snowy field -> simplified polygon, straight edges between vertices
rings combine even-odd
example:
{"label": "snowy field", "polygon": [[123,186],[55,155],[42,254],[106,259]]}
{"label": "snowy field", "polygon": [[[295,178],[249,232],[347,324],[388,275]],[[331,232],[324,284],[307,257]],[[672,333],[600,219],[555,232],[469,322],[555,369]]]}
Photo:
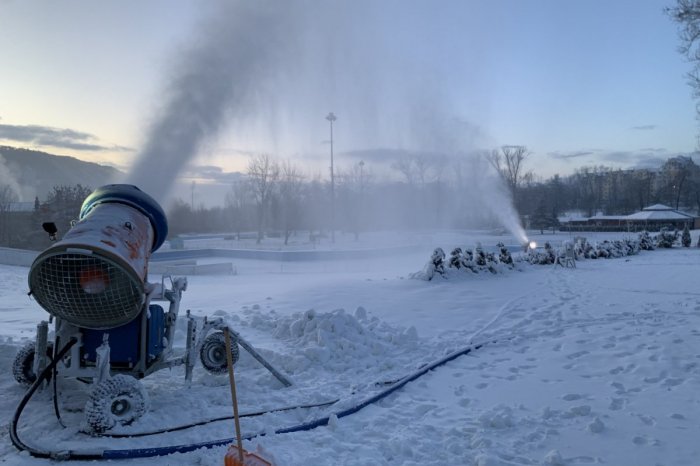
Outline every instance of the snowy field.
{"label": "snowy field", "polygon": [[[222,316],[295,383],[286,389],[245,352],[236,368],[241,413],[340,399],[332,406],[273,413],[241,419],[244,434],[268,433],[244,443],[247,450],[257,450],[278,465],[666,465],[700,465],[700,252],[697,248],[651,251],[624,258],[579,261],[576,269],[530,265],[499,275],[452,274],[448,281],[439,277],[430,282],[408,279],[409,274],[422,268],[434,247],[473,246],[475,238],[448,233],[423,236],[413,252],[375,259],[299,262],[236,260],[237,276],[191,276],[181,306],[199,315]],[[29,444],[49,450],[141,448],[201,442],[233,437],[232,420],[153,437],[126,439],[95,438],[79,433],[87,389],[73,380],[60,380],[61,408],[67,429],[56,423],[48,389],[35,397],[21,418],[20,435]],[[11,444],[7,426],[25,389],[12,380],[10,367],[17,348],[34,335],[35,325],[48,315],[26,295],[27,267],[0,266],[0,392],[0,463],[9,465],[48,464],[18,452]],[[192,386],[187,388],[181,367],[144,378],[151,401],[150,411],[138,422],[119,432],[140,432],[231,414],[227,376],[211,376],[197,365]],[[274,431],[340,412],[387,388],[396,380],[444,356],[474,344],[483,346],[430,372],[377,403],[311,431],[278,435]],[[164,457],[113,461],[124,465],[223,465],[224,447]],[[514,239],[479,235],[484,247]],[[177,344],[184,345],[184,319],[180,319]],[[550,237],[556,244],[569,236],[558,234]],[[614,240],[614,233],[597,236]],[[538,242],[549,237],[532,235]]]}

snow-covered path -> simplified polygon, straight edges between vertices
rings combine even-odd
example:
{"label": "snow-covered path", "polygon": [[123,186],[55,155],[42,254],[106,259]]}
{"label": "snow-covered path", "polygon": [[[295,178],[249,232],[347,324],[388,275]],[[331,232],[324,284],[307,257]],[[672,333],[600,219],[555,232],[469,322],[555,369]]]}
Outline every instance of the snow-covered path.
{"label": "snow-covered path", "polygon": [[[193,311],[224,316],[297,384],[284,390],[248,357],[239,363],[239,389],[242,412],[341,397],[337,406],[266,415],[241,422],[245,433],[270,431],[336,412],[382,389],[375,382],[395,379],[470,343],[489,342],[481,349],[448,363],[365,410],[309,432],[265,436],[246,443],[249,449],[259,448],[279,465],[394,464],[528,465],[533,464],[695,465],[700,455],[700,292],[695,283],[700,261],[699,249],[646,252],[628,258],[579,262],[576,270],[535,265],[499,276],[467,276],[427,282],[406,279],[407,274],[420,268],[426,255],[417,255],[393,263],[377,261],[338,270],[317,264],[298,265],[293,272],[268,270],[228,277],[193,277],[182,304]],[[230,413],[226,378],[210,376],[198,369],[192,389],[185,389],[181,372],[159,373],[145,380],[154,405],[134,432]],[[185,443],[231,437],[232,426],[225,422],[151,439],[117,440],[91,439],[60,428],[52,417],[48,394],[42,394],[24,417],[22,434],[38,443],[72,447],[99,446],[107,448]],[[3,297],[0,366],[7,375],[14,348],[45,314],[23,295],[26,268],[0,267]],[[123,464],[222,464],[223,447],[157,459],[127,460]],[[0,420],[5,427],[23,390],[7,377],[0,382]],[[79,426],[83,389],[66,381],[65,412],[70,425]],[[45,464],[18,454],[8,442],[6,426],[0,434],[0,460],[8,464]]]}

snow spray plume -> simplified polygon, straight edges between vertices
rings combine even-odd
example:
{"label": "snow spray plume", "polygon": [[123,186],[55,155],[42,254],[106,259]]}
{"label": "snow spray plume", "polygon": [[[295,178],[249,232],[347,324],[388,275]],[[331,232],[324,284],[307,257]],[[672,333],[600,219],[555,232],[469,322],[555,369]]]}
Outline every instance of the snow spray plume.
{"label": "snow spray plume", "polygon": [[487,207],[503,227],[516,237],[520,244],[524,244],[528,242],[526,233],[520,222],[518,213],[514,207],[511,196],[502,179],[486,159],[484,154],[476,154],[471,161],[472,167],[472,178],[468,184],[468,195],[477,202]]}
{"label": "snow spray plume", "polygon": [[11,201],[14,197],[14,200],[22,200],[22,191],[20,186],[8,167],[6,166],[4,157],[0,153],[0,194],[4,193],[3,197],[0,201]]}
{"label": "snow spray plume", "polygon": [[199,38],[184,53],[172,73],[172,79],[165,93],[164,103],[151,126],[144,146],[127,176],[126,181],[142,188],[160,202],[164,201],[178,174],[196,154],[199,147],[206,139],[216,136],[230,110],[234,114],[255,92],[256,83],[264,78],[274,61],[277,53],[292,35],[288,29],[294,25],[294,12],[288,2],[246,1],[222,1],[218,2],[210,18],[202,23]]}
{"label": "snow spray plume", "polygon": [[[464,196],[464,200],[472,202],[476,206],[483,206],[498,223],[506,229],[522,244],[527,242],[527,236],[521,224],[518,213],[514,207],[511,195],[502,178],[488,161],[486,153],[482,150],[476,150],[476,145],[484,138],[479,127],[468,121],[454,117],[447,103],[448,99],[440,99],[434,96],[422,105],[420,114],[416,115],[412,127],[412,136],[416,144],[425,151],[432,151],[438,154],[449,154],[457,165],[461,165],[462,177],[460,194]],[[483,222],[484,218],[479,218],[476,223]]]}

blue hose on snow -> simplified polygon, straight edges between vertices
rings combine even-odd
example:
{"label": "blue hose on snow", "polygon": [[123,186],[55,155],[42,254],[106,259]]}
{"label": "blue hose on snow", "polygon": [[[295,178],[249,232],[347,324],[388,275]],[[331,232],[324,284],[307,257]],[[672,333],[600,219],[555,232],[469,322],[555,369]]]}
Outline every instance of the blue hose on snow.
{"label": "blue hose on snow", "polygon": [[[229,438],[197,443],[162,447],[131,449],[117,449],[88,451],[66,451],[56,452],[42,451],[28,446],[20,441],[17,432],[19,420],[19,415],[33,393],[43,381],[49,371],[75,342],[71,341],[58,356],[40,376],[20,404],[11,425],[10,431],[13,443],[18,449],[28,451],[32,456],[64,460],[124,459],[163,456],[175,453],[185,453],[204,448],[210,448],[228,445],[234,442],[235,438]],[[472,345],[452,353],[404,377],[384,390],[370,397],[355,405],[333,414],[339,419],[351,415],[372,404],[388,396],[429,372],[459,357],[470,353],[483,347],[486,343]],[[298,425],[274,430],[274,434],[281,434],[308,431],[328,424],[332,415],[320,418]],[[266,433],[259,433],[242,437],[247,440],[266,435]]]}
{"label": "blue hose on snow", "polygon": [[[339,419],[356,413],[362,409],[383,399],[429,372],[459,357],[470,353],[483,347],[486,343],[481,343],[458,350],[406,376],[386,389],[370,397],[355,405],[333,414]],[[168,455],[174,453],[186,453],[202,448],[210,448],[228,445],[236,441],[235,437],[199,443],[155,448],[115,450],[105,450],[101,453],[104,459],[121,459],[160,456]],[[274,434],[281,434],[308,431],[328,424],[332,415],[328,415],[299,425],[274,430]],[[265,433],[246,435],[242,438],[247,440],[266,435]]]}

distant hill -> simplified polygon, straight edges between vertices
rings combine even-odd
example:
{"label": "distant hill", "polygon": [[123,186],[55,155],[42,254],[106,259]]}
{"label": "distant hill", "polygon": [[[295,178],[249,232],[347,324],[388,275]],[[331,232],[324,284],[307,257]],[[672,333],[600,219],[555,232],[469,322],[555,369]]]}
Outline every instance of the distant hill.
{"label": "distant hill", "polygon": [[84,186],[94,188],[117,180],[122,172],[114,168],[90,162],[85,162],[69,156],[61,156],[33,150],[16,148],[5,146],[0,146],[0,183],[13,183],[2,178],[9,176],[19,187],[23,201],[33,201],[35,195],[43,201],[54,186],[80,184]]}

